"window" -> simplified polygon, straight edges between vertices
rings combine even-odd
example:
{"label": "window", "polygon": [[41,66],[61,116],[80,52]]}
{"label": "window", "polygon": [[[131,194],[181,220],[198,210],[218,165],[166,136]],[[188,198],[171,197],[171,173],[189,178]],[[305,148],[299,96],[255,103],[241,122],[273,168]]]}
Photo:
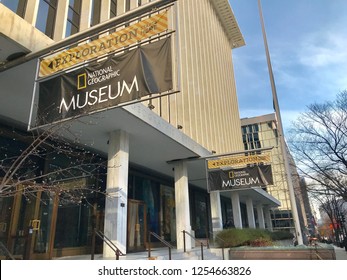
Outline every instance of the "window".
{"label": "window", "polygon": [[75,247],[86,246],[91,238],[92,216],[92,207],[87,203],[81,203],[79,204],[69,204],[59,205],[57,217],[55,238],[54,243],[54,248]]}
{"label": "window", "polygon": [[100,18],[101,4],[101,0],[93,0],[92,3],[92,13],[91,22],[91,26],[93,26],[99,23],[100,23]]}
{"label": "window", "polygon": [[126,0],[126,8],[125,6],[126,10],[125,8],[126,12],[130,10],[130,0]]}
{"label": "window", "polygon": [[27,3],[27,0],[2,0],[1,3],[10,9],[18,15],[23,18],[24,18],[24,15]]}
{"label": "window", "polygon": [[67,37],[76,33],[79,31],[80,21],[81,4],[81,0],[70,0],[69,3],[68,11],[67,24],[65,37]]}
{"label": "window", "polygon": [[37,19],[35,27],[44,33],[51,38],[53,38],[53,33],[57,7],[57,0],[40,0]]}
{"label": "window", "polygon": [[117,15],[117,0],[111,0],[110,11],[110,18],[116,17]]}
{"label": "window", "polygon": [[259,125],[257,124],[252,124],[254,125],[250,125],[244,126],[242,128],[242,134],[244,146],[246,150],[251,149],[256,149],[261,148],[262,145],[261,144],[259,134]]}

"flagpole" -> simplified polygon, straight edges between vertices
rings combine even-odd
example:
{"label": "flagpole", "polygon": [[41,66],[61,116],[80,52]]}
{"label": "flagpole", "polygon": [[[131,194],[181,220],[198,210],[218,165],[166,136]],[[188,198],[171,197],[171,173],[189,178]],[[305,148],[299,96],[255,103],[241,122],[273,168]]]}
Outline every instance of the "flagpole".
{"label": "flagpole", "polygon": [[281,149],[283,157],[285,168],[286,176],[290,197],[293,218],[294,222],[296,238],[299,246],[303,244],[303,239],[297,207],[295,196],[294,188],[291,175],[286,145],[283,132],[281,116],[279,106],[276,89],[270,58],[265,29],[263,17],[261,4],[261,0],[258,0],[258,5],[260,18],[266,56],[269,75],[270,80],[274,106],[275,113],[277,118],[278,133],[281,145]]}

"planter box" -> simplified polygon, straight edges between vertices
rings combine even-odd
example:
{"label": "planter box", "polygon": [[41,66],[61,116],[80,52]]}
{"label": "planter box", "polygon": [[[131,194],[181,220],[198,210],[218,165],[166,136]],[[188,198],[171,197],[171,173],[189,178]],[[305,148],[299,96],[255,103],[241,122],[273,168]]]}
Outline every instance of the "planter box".
{"label": "planter box", "polygon": [[335,251],[333,247],[329,248],[302,247],[284,248],[274,248],[268,247],[260,248],[241,247],[243,248],[233,248],[229,249],[229,259],[234,260],[317,260],[321,259],[326,260],[336,260]]}

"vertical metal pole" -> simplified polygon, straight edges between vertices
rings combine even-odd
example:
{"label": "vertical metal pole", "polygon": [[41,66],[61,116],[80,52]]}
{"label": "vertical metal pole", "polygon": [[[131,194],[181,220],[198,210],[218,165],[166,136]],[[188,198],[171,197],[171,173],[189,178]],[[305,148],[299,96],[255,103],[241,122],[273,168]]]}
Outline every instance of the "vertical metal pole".
{"label": "vertical metal pole", "polygon": [[203,250],[203,244],[201,241],[201,259],[203,260],[204,259]]}
{"label": "vertical metal pole", "polygon": [[116,260],[119,260],[120,252],[117,248],[116,253]]}
{"label": "vertical metal pole", "polygon": [[151,236],[151,232],[148,232],[148,258],[152,257],[151,256],[151,241],[150,238],[151,240],[150,234]]}
{"label": "vertical metal pole", "polygon": [[262,11],[261,4],[260,0],[258,0],[258,4],[261,23],[263,37],[266,54],[268,68],[273,98],[275,113],[277,117],[278,125],[278,132],[281,145],[281,149],[283,157],[285,168],[286,176],[290,197],[292,211],[296,233],[296,237],[299,245],[303,245],[303,241],[302,234],[295,197],[294,189],[288,159],[286,145],[283,133],[281,116],[279,106],[276,89],[271,63],[267,41]]}
{"label": "vertical metal pole", "polygon": [[91,260],[94,260],[95,248],[96,231],[96,229],[97,228],[93,227],[92,239],[91,243],[92,241],[91,248]]}
{"label": "vertical metal pole", "polygon": [[171,248],[169,247],[168,246],[169,250],[169,260],[173,259],[171,257]]}
{"label": "vertical metal pole", "polygon": [[186,245],[185,234],[185,230],[181,231],[183,232],[183,240],[184,248],[184,252],[186,252]]}
{"label": "vertical metal pole", "polygon": [[29,131],[31,129],[32,125],[32,120],[34,107],[36,95],[37,85],[37,80],[39,75],[40,61],[40,57],[37,61],[36,72],[35,76],[35,80],[33,90],[31,105],[30,109],[29,118],[27,129]]}

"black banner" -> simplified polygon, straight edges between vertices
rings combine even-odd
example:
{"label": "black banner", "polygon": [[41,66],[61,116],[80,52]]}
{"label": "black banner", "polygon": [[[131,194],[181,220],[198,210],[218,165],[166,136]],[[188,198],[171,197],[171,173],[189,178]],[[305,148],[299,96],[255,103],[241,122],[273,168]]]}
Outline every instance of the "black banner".
{"label": "black banner", "polygon": [[272,172],[271,165],[259,165],[261,166],[256,166],[241,168],[233,168],[225,170],[220,169],[211,171],[208,172],[208,183],[209,191],[223,191],[237,189],[244,189],[252,187],[269,185],[273,184]]}
{"label": "black banner", "polygon": [[172,75],[171,42],[170,37],[153,43],[141,46],[133,50],[127,51],[121,55],[111,57],[101,63],[95,63],[82,68],[39,83],[39,98],[36,125],[38,126],[58,121],[91,113],[102,109],[114,107],[126,102],[132,101],[148,95],[172,90]]}

